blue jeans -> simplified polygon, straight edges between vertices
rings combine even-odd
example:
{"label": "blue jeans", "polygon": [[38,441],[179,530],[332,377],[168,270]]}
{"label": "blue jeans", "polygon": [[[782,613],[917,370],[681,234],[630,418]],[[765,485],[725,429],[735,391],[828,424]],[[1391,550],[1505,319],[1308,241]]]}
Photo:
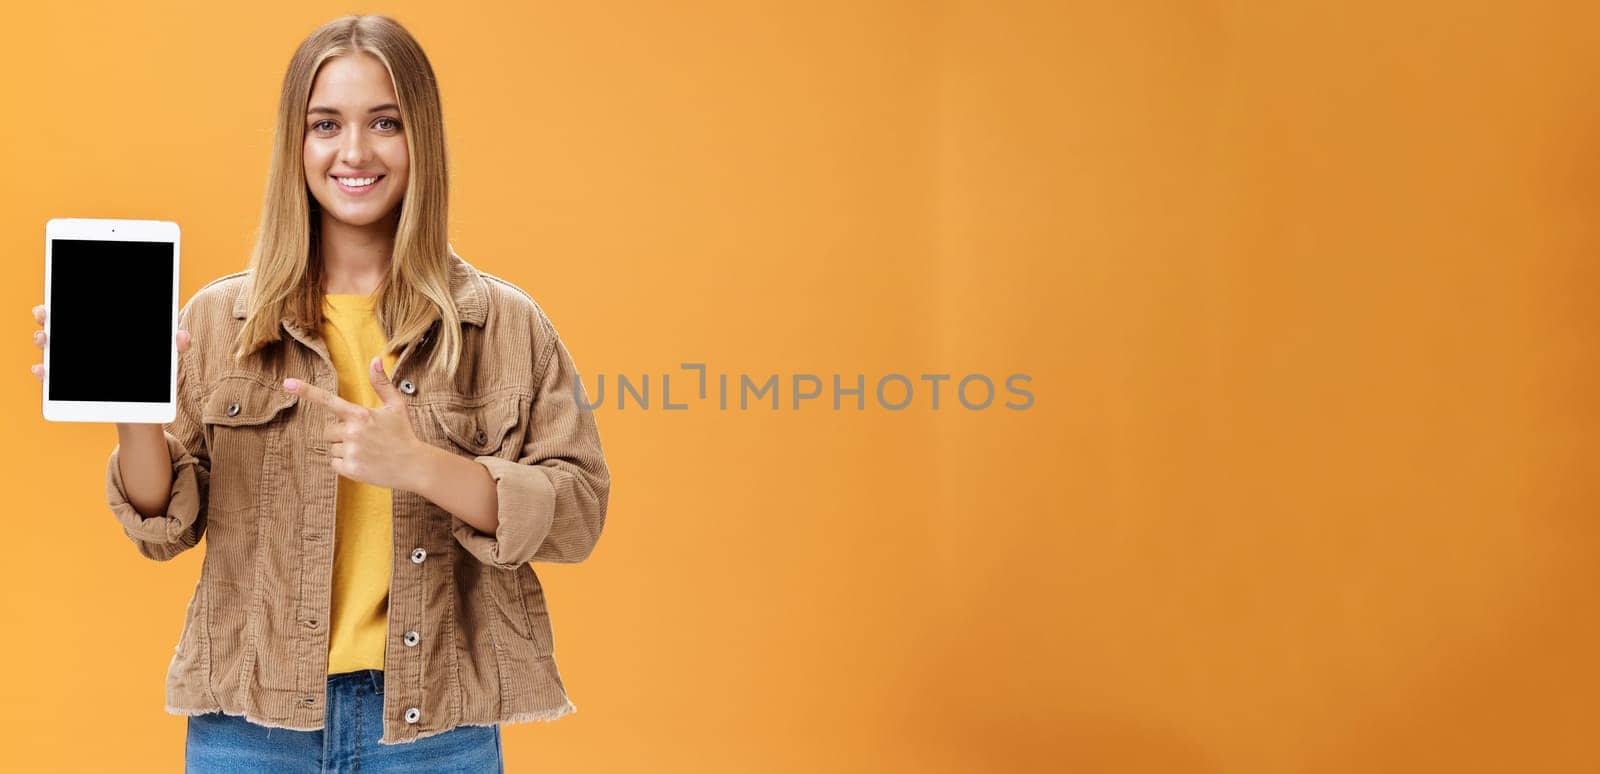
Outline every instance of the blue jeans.
{"label": "blue jeans", "polygon": [[365,670],[329,676],[325,728],[314,732],[258,726],[240,717],[216,712],[188,717],[186,748],[186,773],[191,774],[298,774],[342,774],[348,772],[455,772],[461,774],[504,774],[499,726],[462,726],[440,734],[397,745],[378,745],[382,733],[383,671]]}

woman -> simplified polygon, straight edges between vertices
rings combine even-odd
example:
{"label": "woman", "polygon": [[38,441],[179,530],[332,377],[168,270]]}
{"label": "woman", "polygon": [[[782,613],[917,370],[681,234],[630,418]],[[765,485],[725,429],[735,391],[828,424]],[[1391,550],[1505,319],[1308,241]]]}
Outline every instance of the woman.
{"label": "woman", "polygon": [[589,555],[604,526],[610,479],[593,417],[570,355],[549,320],[525,292],[466,263],[446,244],[447,178],[440,103],[431,66],[415,40],[391,18],[364,16],[340,18],[314,31],[295,52],[283,82],[273,159],[258,241],[247,271],[223,276],[202,288],[181,312],[178,416],[166,425],[121,424],[107,467],[107,501],[127,535],[147,558],[166,560],[208,538],[203,567],[167,677],[167,711],[188,716],[188,771],[500,771],[499,724],[558,717],[574,710],[555,665],[549,619],[532,561],[577,562]]}

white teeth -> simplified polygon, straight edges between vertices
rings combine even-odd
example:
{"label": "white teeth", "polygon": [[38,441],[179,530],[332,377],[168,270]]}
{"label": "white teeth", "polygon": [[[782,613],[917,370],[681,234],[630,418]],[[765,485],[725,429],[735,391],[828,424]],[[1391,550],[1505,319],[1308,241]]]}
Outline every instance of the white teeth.
{"label": "white teeth", "polygon": [[348,186],[355,187],[362,187],[374,183],[378,178],[374,177],[360,178],[336,178],[336,180]]}

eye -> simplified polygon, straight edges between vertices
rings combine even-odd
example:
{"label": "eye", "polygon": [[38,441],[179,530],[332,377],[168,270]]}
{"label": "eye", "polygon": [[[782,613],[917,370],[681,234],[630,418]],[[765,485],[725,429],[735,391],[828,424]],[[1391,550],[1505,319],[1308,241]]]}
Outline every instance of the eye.
{"label": "eye", "polygon": [[312,125],[312,129],[319,132],[332,131],[334,127],[334,122],[329,119],[324,119],[316,122]]}
{"label": "eye", "polygon": [[400,129],[400,124],[396,119],[388,117],[383,117],[375,120],[374,125],[381,130],[386,131],[394,131]]}

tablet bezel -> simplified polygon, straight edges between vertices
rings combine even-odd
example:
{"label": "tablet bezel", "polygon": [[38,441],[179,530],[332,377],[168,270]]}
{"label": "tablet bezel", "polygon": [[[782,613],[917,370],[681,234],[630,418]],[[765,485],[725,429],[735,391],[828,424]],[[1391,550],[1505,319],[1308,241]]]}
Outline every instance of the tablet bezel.
{"label": "tablet bezel", "polygon": [[[45,325],[46,343],[44,350],[43,416],[47,421],[141,423],[169,423],[175,419],[176,409],[178,362],[175,338],[179,321],[179,266],[180,228],[175,222],[151,220],[58,218],[47,221],[45,240],[45,302],[47,309]],[[111,241],[167,242],[172,245],[172,298],[169,344],[172,348],[172,366],[169,378],[169,399],[165,402],[80,401],[52,400],[48,397],[51,370],[50,330],[53,317],[47,308],[52,297],[53,246],[56,239]]]}

